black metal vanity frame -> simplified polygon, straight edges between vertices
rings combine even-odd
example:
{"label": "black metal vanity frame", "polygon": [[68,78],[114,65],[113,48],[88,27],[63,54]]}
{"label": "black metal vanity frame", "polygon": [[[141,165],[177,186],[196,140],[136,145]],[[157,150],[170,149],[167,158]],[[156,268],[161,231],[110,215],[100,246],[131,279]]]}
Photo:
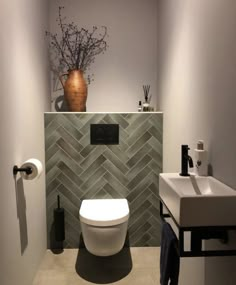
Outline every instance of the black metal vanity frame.
{"label": "black metal vanity frame", "polygon": [[[224,256],[236,256],[236,249],[224,250],[202,250],[202,240],[213,239],[220,239],[223,243],[227,243],[228,239],[228,230],[236,230],[236,226],[213,226],[187,227],[183,227],[179,226],[175,219],[160,197],[160,215],[161,219],[165,222],[165,218],[171,218],[175,224],[178,229],[178,245],[177,249],[180,257],[189,257]],[[190,251],[184,251],[184,232],[190,232],[191,238]],[[169,213],[163,213],[163,204],[168,212]]]}

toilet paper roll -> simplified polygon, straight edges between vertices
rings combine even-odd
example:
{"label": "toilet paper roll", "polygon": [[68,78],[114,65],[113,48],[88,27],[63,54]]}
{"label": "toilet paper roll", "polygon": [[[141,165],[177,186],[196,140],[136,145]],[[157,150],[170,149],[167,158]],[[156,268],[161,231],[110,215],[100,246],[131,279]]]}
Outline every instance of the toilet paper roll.
{"label": "toilet paper roll", "polygon": [[32,173],[30,174],[25,173],[27,172],[21,172],[21,176],[22,178],[27,180],[31,180],[35,178],[38,178],[41,174],[43,169],[42,164],[38,159],[33,158],[24,162],[21,168],[25,168],[30,167],[32,169]]}

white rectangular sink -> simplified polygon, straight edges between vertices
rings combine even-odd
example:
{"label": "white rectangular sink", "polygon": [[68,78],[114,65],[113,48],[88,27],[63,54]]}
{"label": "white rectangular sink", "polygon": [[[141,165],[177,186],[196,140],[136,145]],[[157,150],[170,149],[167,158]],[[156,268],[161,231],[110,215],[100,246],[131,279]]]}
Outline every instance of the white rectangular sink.
{"label": "white rectangular sink", "polygon": [[160,197],[178,224],[182,227],[211,226],[232,226],[236,225],[236,191],[212,177],[211,176],[203,177],[192,175],[185,177],[181,176],[177,173],[162,173],[159,177],[159,193]]}

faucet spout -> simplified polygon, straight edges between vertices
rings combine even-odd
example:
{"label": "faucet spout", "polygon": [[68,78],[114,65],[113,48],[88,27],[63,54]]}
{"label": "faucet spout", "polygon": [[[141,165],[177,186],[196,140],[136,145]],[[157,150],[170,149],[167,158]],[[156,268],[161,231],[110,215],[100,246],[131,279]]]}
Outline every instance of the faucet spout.
{"label": "faucet spout", "polygon": [[191,157],[189,156],[188,151],[190,148],[189,149],[188,145],[182,145],[181,148],[181,171],[180,175],[183,176],[190,176],[190,174],[188,172],[188,165],[191,169],[193,166],[193,161]]}
{"label": "faucet spout", "polygon": [[188,157],[189,167],[192,168],[194,167],[192,158],[190,158],[192,157],[188,155]]}

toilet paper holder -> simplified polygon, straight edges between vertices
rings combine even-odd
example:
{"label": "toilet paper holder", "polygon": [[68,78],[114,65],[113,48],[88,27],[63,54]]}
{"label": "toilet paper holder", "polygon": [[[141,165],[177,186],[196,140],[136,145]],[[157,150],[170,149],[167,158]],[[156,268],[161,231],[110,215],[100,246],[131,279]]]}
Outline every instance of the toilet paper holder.
{"label": "toilet paper holder", "polygon": [[14,165],[13,170],[13,175],[17,175],[18,172],[26,172],[27,176],[28,175],[32,174],[32,170],[33,171],[31,167],[20,168],[16,165]]}

